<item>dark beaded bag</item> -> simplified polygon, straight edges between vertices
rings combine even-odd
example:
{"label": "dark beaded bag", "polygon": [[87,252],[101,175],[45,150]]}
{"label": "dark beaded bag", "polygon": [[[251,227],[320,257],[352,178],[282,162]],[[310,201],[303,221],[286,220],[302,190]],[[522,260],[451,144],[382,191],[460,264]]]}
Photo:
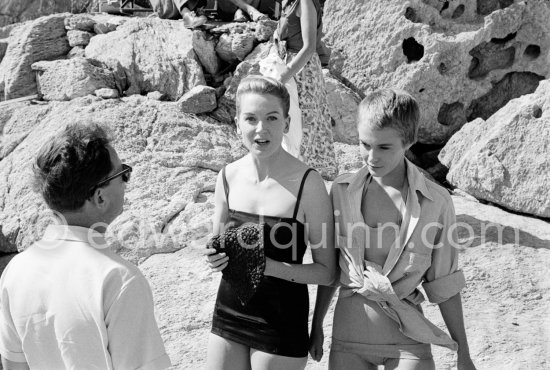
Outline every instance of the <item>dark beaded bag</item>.
{"label": "dark beaded bag", "polygon": [[265,255],[265,243],[269,242],[270,234],[270,227],[265,223],[256,224],[254,223],[246,223],[238,227],[229,228],[223,233],[212,237],[206,247],[215,249],[217,253],[225,252],[229,259],[228,265],[222,271],[223,277],[232,287],[236,293],[238,299],[243,306],[251,300],[263,279],[264,275],[266,260]]}

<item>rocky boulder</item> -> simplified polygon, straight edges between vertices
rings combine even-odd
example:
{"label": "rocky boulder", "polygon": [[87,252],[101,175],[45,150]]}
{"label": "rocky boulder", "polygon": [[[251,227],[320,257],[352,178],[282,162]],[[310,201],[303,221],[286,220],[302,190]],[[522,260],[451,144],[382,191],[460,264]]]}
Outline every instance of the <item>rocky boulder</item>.
{"label": "rocky boulder", "polygon": [[101,88],[97,90],[95,90],[94,95],[101,98],[106,99],[115,99],[119,97],[119,93],[118,90],[110,88]]}
{"label": "rocky boulder", "polygon": [[380,88],[391,86],[406,89],[420,102],[421,110],[420,142],[428,144],[442,144],[465,123],[479,117],[487,118],[512,99],[535,91],[539,80],[550,75],[550,66],[547,62],[550,44],[550,3],[544,0],[522,1],[458,1],[412,0],[354,1],[330,1],[325,4],[323,20],[326,40],[332,51],[330,70],[356,91],[366,94]]}
{"label": "rocky boulder", "polygon": [[258,45],[246,58],[243,62],[238,65],[233,76],[229,81],[227,88],[223,96],[218,101],[218,108],[210,115],[214,118],[224,123],[232,124],[236,113],[235,104],[235,96],[238,85],[242,79],[251,74],[259,74],[260,67],[259,66],[260,61],[268,56],[272,43],[268,42]]}
{"label": "rocky boulder", "polygon": [[133,175],[126,192],[125,211],[110,228],[109,239],[120,253],[131,261],[137,262],[155,253],[164,253],[184,248],[193,240],[209,234],[213,204],[212,198],[217,172],[226,164],[237,159],[244,154],[240,141],[233,128],[210,119],[182,113],[175,103],[154,101],[141,96],[112,100],[103,100],[93,95],[66,102],[51,102],[47,104],[15,103],[0,112],[0,122],[4,123],[0,149],[3,154],[0,163],[0,250],[4,252],[23,250],[41,235],[43,229],[51,219],[40,197],[30,189],[31,165],[38,150],[48,139],[50,135],[61,130],[65,124],[92,120],[108,125],[116,137],[114,145],[123,161],[134,167]]}
{"label": "rocky boulder", "polygon": [[36,62],[32,66],[32,70],[36,71],[39,95],[46,100],[70,100],[75,98],[93,94],[96,90],[104,88],[114,89],[116,87],[114,77],[111,71],[97,62],[91,62],[84,58],[73,58],[64,60]]}
{"label": "rocky boulder", "polygon": [[166,94],[170,100],[177,100],[185,93],[196,86],[206,84],[200,63],[193,49],[193,32],[185,28],[181,22],[151,18],[132,19],[120,26],[115,31],[93,37],[85,50],[86,57],[100,61],[114,69],[119,69],[123,72],[115,77],[121,86],[126,86],[126,95],[143,94],[154,91],[160,91]]}
{"label": "rocky boulder", "polygon": [[503,108],[487,120],[478,119],[468,123],[450,139],[439,155],[440,161],[449,168],[447,179],[450,183],[479,199],[485,200],[514,211],[550,218],[550,192],[548,191],[550,182],[550,81],[543,81],[535,93],[511,101]]}
{"label": "rocky boulder", "polygon": [[95,34],[89,32],[77,30],[70,30],[67,32],[67,36],[69,43],[69,45],[72,47],[80,46],[84,47],[84,46],[88,45],[90,40]]}
{"label": "rocky boulder", "polygon": [[217,106],[216,101],[216,91],[214,88],[207,86],[196,86],[179,99],[177,103],[182,111],[183,112],[196,114],[210,112],[214,110]]}
{"label": "rocky boulder", "polygon": [[211,35],[199,30],[193,31],[193,36],[192,40],[193,48],[199,60],[203,67],[206,72],[212,75],[216,75],[220,69],[221,65],[221,61],[216,53],[216,48],[217,40]]}
{"label": "rocky boulder", "polygon": [[358,144],[357,121],[357,108],[361,100],[358,94],[348,88],[341,82],[333,76],[327,70],[323,70],[326,85],[327,97],[327,101],[331,116],[334,122],[333,133],[334,137],[334,141],[352,144]]}
{"label": "rocky boulder", "polygon": [[97,13],[93,14],[79,14],[68,17],[65,21],[66,30],[76,30],[88,32],[93,32],[97,34],[105,34],[116,30],[121,25],[126,22],[129,18],[121,16],[119,16],[103,13]]}
{"label": "rocky boulder", "polygon": [[0,39],[0,62],[1,62],[5,55],[9,43],[9,39],[7,38],[3,39]]}
{"label": "rocky boulder", "polygon": [[44,16],[64,12],[81,13],[91,11],[98,11],[98,5],[101,0],[50,0],[46,1],[28,0],[3,0],[0,4],[0,27],[11,24],[35,19]]}
{"label": "rocky boulder", "polygon": [[216,52],[221,59],[229,63],[234,63],[238,61],[243,61],[246,57],[254,48],[257,44],[268,41],[275,31],[277,23],[271,20],[264,20],[256,22],[236,23],[230,23],[214,28],[210,32],[214,34],[218,34],[219,38],[216,48]]}
{"label": "rocky boulder", "polygon": [[63,20],[70,14],[57,14],[37,19],[19,26],[17,32],[13,32],[10,37],[10,42],[3,60],[0,64],[0,94],[3,94],[5,99],[9,99],[36,94],[37,88],[34,74],[31,69],[32,64],[39,61],[59,59],[67,54],[70,49]]}
{"label": "rocky boulder", "polygon": [[45,2],[32,0],[5,0],[0,3],[0,27],[11,24],[34,19],[55,13],[67,12],[71,11],[71,0],[57,0]]}

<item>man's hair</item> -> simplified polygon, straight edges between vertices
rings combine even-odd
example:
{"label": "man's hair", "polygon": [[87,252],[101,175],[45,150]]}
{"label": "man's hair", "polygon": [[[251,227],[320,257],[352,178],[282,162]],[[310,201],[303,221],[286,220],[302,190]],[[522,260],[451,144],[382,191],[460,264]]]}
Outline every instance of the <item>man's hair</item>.
{"label": "man's hair", "polygon": [[112,139],[110,133],[103,127],[94,123],[88,124],[70,124],[61,133],[54,136],[40,149],[33,167],[35,190],[41,194],[49,207],[57,212],[72,211],[80,209],[91,195],[90,191],[93,186],[106,177],[113,170],[109,151],[107,147]]}
{"label": "man's hair", "polygon": [[362,100],[358,108],[358,112],[357,119],[358,125],[367,124],[371,125],[378,129],[388,128],[392,128],[399,132],[404,145],[416,143],[417,138],[419,115],[419,109],[416,100],[408,93],[402,90],[390,89],[381,89],[370,94]]}
{"label": "man's hair", "polygon": [[241,81],[237,89],[236,96],[236,105],[237,115],[239,112],[240,100],[242,96],[249,93],[262,94],[262,95],[267,94],[274,96],[280,99],[283,109],[284,118],[288,117],[290,106],[290,96],[284,84],[272,78],[258,75],[253,75],[245,78]]}

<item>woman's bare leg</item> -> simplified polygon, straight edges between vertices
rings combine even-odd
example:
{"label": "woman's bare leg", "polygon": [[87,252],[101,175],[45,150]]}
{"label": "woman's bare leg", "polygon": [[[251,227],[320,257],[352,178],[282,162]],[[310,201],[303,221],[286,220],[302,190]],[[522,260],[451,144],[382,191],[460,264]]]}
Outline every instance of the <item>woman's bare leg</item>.
{"label": "woman's bare leg", "polygon": [[350,370],[354,369],[369,370],[377,370],[378,366],[369,362],[360,356],[356,354],[347,352],[337,351],[330,351],[328,369],[331,370],[349,369]]}
{"label": "woman's bare leg", "polygon": [[425,360],[417,359],[419,360],[411,359],[390,359],[385,362],[384,370],[435,370],[435,364],[433,359],[423,359]]}
{"label": "woman's bare leg", "polygon": [[251,353],[250,357],[252,368],[254,370],[303,370],[307,363],[307,357],[299,358],[295,358],[291,357],[281,356],[270,354],[257,350],[251,348]]}
{"label": "woman's bare leg", "polygon": [[231,370],[236,369],[249,370],[251,369],[250,360],[250,348],[246,346],[226,339],[214,334],[210,333],[207,354],[207,370]]}
{"label": "woman's bare leg", "polygon": [[257,21],[263,19],[268,19],[268,17],[264,14],[258,11],[257,8],[259,4],[259,0],[229,0],[232,2],[241,9],[246,12],[253,21]]}

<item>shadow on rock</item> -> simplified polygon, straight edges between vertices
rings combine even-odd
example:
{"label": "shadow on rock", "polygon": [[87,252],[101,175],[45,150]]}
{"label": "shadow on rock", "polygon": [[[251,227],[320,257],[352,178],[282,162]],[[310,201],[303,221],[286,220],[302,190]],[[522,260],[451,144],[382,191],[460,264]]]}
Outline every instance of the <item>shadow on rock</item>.
{"label": "shadow on rock", "polygon": [[469,215],[461,214],[457,215],[458,235],[460,242],[464,248],[470,248],[477,247],[483,244],[492,242],[500,245],[509,244],[513,244],[537,249],[541,248],[550,250],[550,240],[541,239],[529,233],[516,228],[493,222],[478,219]]}

